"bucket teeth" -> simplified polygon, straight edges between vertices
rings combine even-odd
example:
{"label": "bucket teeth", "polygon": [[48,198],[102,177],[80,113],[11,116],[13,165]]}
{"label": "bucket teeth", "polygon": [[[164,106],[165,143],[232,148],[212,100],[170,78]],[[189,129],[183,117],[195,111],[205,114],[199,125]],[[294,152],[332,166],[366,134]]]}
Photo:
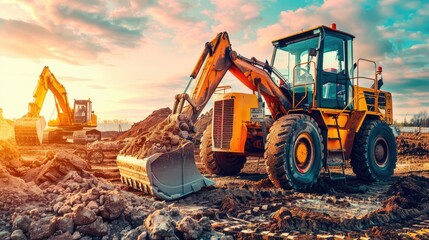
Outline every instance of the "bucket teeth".
{"label": "bucket teeth", "polygon": [[162,154],[158,153],[144,159],[140,159],[130,156],[118,155],[117,162],[121,177],[121,181],[132,188],[136,189],[164,200],[173,200],[198,191],[203,187],[213,185],[214,182],[202,176],[196,167],[193,152],[193,144],[189,142],[181,148],[174,151]]}
{"label": "bucket teeth", "polygon": [[24,117],[16,120],[14,128],[15,134],[15,140],[18,145],[40,145],[42,142],[43,134],[43,130],[46,124],[45,119],[42,117],[35,118],[29,117]]}

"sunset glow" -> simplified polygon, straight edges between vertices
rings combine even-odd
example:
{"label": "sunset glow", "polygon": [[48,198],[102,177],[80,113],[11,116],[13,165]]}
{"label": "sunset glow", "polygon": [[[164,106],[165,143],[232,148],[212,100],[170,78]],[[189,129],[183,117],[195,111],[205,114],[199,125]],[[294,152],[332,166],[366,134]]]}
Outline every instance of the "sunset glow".
{"label": "sunset glow", "polygon": [[[193,68],[206,42],[210,40],[221,30],[229,33],[234,50],[247,57],[255,57],[264,61],[271,58],[272,48],[271,41],[316,26],[337,23],[337,28],[355,35],[354,60],[362,57],[374,60],[383,67],[384,84],[383,89],[392,92],[394,104],[394,119],[400,121],[421,111],[429,111],[429,66],[426,61],[429,54],[429,30],[427,20],[429,16],[429,4],[424,1],[410,1],[388,0],[374,1],[318,0],[296,1],[229,0],[193,1],[189,0],[133,1],[73,0],[65,1],[1,1],[0,6],[0,62],[0,105],[6,118],[18,118],[25,114],[39,75],[44,66],[48,66],[62,84],[66,87],[70,100],[91,98],[96,113],[102,119],[127,119],[133,121],[141,120],[155,109],[172,106],[174,95],[183,91]],[[53,96],[49,95],[41,113],[48,119],[55,117]],[[230,74],[222,85],[232,85],[234,91],[250,91],[238,83]]]}

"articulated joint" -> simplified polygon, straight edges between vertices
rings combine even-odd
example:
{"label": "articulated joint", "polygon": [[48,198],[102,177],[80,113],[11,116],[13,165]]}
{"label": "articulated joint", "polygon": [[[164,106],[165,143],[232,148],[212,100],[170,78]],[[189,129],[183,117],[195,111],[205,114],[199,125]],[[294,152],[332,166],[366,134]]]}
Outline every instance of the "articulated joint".
{"label": "articulated joint", "polygon": [[199,108],[187,93],[182,93],[184,94],[177,94],[175,97],[175,102],[173,108],[173,114],[182,113],[183,107],[186,100],[192,107],[193,111],[193,113],[197,113],[199,110]]}

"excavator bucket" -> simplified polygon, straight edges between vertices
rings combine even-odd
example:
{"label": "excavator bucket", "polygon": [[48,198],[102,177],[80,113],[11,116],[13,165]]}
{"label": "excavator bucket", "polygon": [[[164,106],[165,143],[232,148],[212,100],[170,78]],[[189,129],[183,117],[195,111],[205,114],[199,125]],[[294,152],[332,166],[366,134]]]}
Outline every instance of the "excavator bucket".
{"label": "excavator bucket", "polygon": [[46,120],[42,117],[23,117],[16,120],[14,126],[16,144],[20,145],[41,145],[43,138],[43,131],[46,125]]}
{"label": "excavator bucket", "polygon": [[214,185],[213,181],[201,175],[195,164],[194,153],[194,147],[192,143],[188,141],[182,148],[166,153],[157,153],[143,159],[138,159],[135,157],[130,156],[118,155],[117,162],[121,177],[121,181],[135,189],[140,190],[164,200],[173,200],[198,191],[203,187]]}

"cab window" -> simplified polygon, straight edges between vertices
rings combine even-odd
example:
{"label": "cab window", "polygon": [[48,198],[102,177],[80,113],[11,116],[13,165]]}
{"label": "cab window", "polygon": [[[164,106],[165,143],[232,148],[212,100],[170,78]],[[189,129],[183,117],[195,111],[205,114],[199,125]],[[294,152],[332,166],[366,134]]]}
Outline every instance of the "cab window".
{"label": "cab window", "polygon": [[345,67],[345,50],[344,52],[345,45],[345,41],[339,38],[338,38],[331,36],[326,36],[325,41],[325,45],[323,55],[323,69],[325,72],[340,73],[344,71]]}

